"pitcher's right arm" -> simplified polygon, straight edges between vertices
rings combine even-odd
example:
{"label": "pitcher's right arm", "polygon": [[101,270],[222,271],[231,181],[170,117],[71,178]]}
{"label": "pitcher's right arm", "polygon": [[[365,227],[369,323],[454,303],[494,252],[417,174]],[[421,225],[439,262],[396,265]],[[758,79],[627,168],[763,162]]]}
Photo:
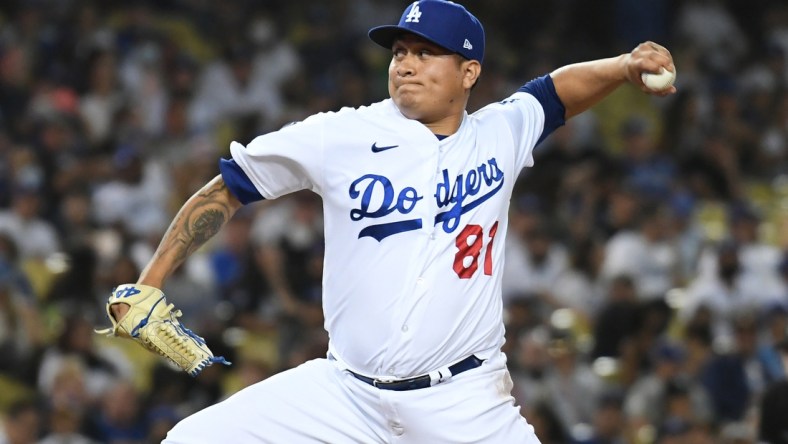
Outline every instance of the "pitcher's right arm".
{"label": "pitcher's right arm", "polygon": [[[230,192],[221,175],[217,176],[189,198],[181,208],[164,235],[153,256],[142,272],[137,283],[154,287],[161,288],[166,278],[192,254],[217,233],[224,226],[243,204]],[[111,310],[116,319],[121,319],[128,309],[128,305],[122,303],[112,304]]]}

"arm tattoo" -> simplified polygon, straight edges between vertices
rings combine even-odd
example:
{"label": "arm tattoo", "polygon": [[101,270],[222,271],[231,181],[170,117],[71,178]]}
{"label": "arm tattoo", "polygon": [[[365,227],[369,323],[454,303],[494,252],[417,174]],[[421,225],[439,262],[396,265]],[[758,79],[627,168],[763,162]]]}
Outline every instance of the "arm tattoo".
{"label": "arm tattoo", "polygon": [[201,245],[217,233],[222,226],[225,220],[224,214],[218,210],[212,209],[208,209],[198,216],[191,227],[186,227],[191,229],[194,244]]}
{"label": "arm tattoo", "polygon": [[173,265],[176,267],[217,233],[232,216],[237,208],[232,205],[228,198],[228,191],[223,181],[217,180],[211,182],[193,196],[189,200],[181,209],[165,235],[156,253],[157,256],[170,255],[174,261]]}

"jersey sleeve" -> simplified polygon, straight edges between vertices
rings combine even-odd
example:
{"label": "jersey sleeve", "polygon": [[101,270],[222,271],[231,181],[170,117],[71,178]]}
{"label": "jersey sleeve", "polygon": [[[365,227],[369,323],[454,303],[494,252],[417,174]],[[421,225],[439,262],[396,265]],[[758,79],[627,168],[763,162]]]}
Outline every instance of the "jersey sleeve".
{"label": "jersey sleeve", "polygon": [[558,97],[549,74],[529,82],[509,97],[499,102],[493,103],[474,114],[481,120],[503,123],[504,127],[500,127],[496,124],[497,131],[504,131],[508,133],[515,150],[514,156],[517,169],[533,165],[533,148],[556,128],[563,124],[565,112],[563,105]]}
{"label": "jersey sleeve", "polygon": [[264,199],[255,186],[234,159],[220,159],[219,167],[223,179],[228,188],[241,203],[246,204]]}
{"label": "jersey sleeve", "polygon": [[279,130],[257,137],[246,146],[232,141],[230,148],[232,159],[219,162],[221,174],[230,191],[243,203],[264,199],[273,199],[286,194],[307,188],[320,194],[323,166],[323,136],[324,120],[320,114],[297,123],[289,125]]}
{"label": "jersey sleeve", "polygon": [[539,103],[542,107],[544,114],[544,125],[540,136],[535,145],[540,143],[556,129],[565,124],[565,120],[566,110],[557,93],[552,79],[549,74],[533,80],[521,87],[518,91],[527,93],[533,96]]}

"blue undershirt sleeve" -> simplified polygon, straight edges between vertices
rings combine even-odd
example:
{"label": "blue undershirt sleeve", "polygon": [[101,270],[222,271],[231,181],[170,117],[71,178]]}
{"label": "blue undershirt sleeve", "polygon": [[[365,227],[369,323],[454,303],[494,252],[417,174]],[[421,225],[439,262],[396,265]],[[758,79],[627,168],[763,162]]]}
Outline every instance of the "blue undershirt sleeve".
{"label": "blue undershirt sleeve", "polygon": [[236,162],[232,159],[220,159],[219,166],[222,177],[229,189],[233,194],[241,203],[246,204],[257,201],[264,200],[264,198],[257,190],[252,182]]}
{"label": "blue undershirt sleeve", "polygon": [[566,110],[557,93],[552,78],[547,74],[530,81],[517,90],[523,92],[530,94],[535,97],[542,106],[544,111],[545,117],[544,129],[536,144],[540,143],[556,129],[565,124],[565,120]]}

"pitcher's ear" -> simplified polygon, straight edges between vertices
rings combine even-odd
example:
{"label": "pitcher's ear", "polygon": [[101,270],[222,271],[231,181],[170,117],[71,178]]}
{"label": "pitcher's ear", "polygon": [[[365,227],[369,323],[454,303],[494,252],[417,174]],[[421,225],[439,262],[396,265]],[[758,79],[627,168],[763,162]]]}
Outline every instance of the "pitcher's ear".
{"label": "pitcher's ear", "polygon": [[472,88],[476,83],[481,73],[481,66],[479,62],[475,60],[465,60],[462,62],[463,76],[463,86],[467,89]]}

